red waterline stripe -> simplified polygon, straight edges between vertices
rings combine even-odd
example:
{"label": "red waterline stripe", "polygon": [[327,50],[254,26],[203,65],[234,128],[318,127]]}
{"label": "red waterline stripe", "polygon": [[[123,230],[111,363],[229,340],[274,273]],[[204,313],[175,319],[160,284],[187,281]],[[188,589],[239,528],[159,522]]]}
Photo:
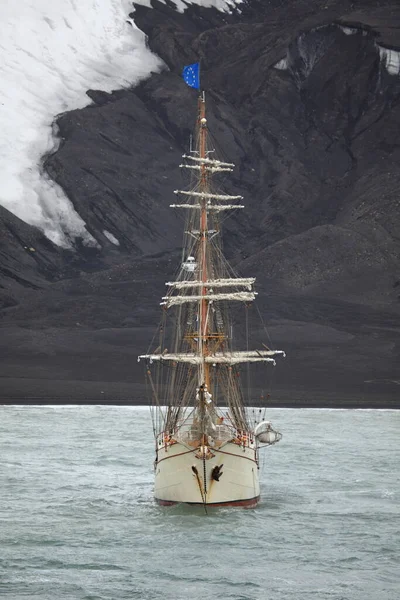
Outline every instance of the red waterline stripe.
{"label": "red waterline stripe", "polygon": [[[206,503],[205,506],[210,507],[223,507],[227,506],[238,507],[246,507],[248,508],[256,506],[260,499],[260,495],[252,498],[243,500],[229,501],[214,503]],[[205,503],[199,502],[180,502],[163,500],[155,497],[155,501],[161,506],[171,506],[181,504],[203,507]]]}

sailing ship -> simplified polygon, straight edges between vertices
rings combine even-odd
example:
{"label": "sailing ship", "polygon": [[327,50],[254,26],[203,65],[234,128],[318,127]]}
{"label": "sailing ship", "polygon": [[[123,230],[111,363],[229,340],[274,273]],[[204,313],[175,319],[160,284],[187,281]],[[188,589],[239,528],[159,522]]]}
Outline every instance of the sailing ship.
{"label": "sailing ship", "polygon": [[[151,400],[155,448],[155,500],[162,505],[185,504],[211,506],[256,506],[260,497],[259,472],[259,449],[280,441],[281,436],[264,417],[261,408],[255,413],[245,405],[245,394],[240,384],[240,365],[252,363],[275,365],[275,358],[285,352],[265,346],[261,349],[234,349],[229,307],[234,303],[242,303],[247,307],[256,297],[254,277],[238,277],[223,255],[220,224],[222,215],[243,208],[241,196],[222,193],[215,186],[215,176],[231,172],[234,164],[216,159],[214,148],[210,148],[205,96],[202,92],[198,102],[198,114],[194,149],[183,155],[185,162],[179,166],[191,174],[190,189],[174,191],[176,195],[183,198],[182,203],[170,204],[173,209],[183,210],[186,215],[183,255],[175,280],[167,282],[167,293],[162,299],[163,317],[151,350],[138,358],[146,360],[146,374]],[[167,326],[172,320],[172,334]]]}

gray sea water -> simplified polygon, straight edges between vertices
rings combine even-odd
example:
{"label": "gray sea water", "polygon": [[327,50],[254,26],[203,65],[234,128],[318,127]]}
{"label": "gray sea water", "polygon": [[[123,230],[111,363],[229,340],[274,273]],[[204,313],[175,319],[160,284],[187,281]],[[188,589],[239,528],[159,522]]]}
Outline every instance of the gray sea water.
{"label": "gray sea water", "polygon": [[262,501],[256,509],[215,509],[208,514],[184,507],[160,508],[152,500],[153,441],[148,408],[102,407],[47,407],[1,406],[0,433],[0,595],[3,600],[39,599],[44,600],[201,600],[217,598],[231,600],[398,600],[400,596],[400,440],[400,412],[384,411],[307,410],[271,409],[268,415],[285,436],[279,444],[265,451],[262,469]]}

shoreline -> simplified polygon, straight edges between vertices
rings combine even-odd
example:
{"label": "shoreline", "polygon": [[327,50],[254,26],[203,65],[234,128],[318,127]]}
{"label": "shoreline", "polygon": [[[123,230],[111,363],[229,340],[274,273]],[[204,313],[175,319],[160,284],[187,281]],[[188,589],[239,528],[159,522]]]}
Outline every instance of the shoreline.
{"label": "shoreline", "polygon": [[[277,400],[262,404],[251,403],[246,406],[250,406],[266,408],[317,409],[378,410],[400,410],[400,400],[364,400],[360,401],[348,399],[339,399],[335,402],[310,399],[307,403],[303,400],[299,401]],[[150,407],[151,404],[142,400],[126,399],[120,398],[113,400],[109,399],[102,401],[101,398],[92,398],[81,400],[76,399],[72,400],[67,400],[63,398],[24,397],[14,398],[0,398],[0,406],[46,406],[50,405],[67,406],[135,406]],[[225,407],[222,404],[218,406]]]}
{"label": "shoreline", "polygon": [[[0,405],[66,405],[150,406],[145,384],[134,382],[52,379],[44,379],[0,377]],[[354,386],[334,389],[332,385],[327,389],[305,385],[296,387],[280,385],[275,387],[267,393],[258,388],[252,388],[247,405],[268,408],[315,408],[348,409],[389,409],[400,410],[400,386],[381,386],[374,388],[370,386]]]}

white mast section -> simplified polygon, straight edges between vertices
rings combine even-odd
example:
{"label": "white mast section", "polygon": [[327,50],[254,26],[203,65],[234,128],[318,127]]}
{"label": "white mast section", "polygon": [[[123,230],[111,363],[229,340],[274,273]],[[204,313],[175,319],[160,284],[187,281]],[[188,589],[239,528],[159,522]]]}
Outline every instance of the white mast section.
{"label": "white mast section", "polygon": [[188,196],[192,196],[204,199],[214,199],[222,201],[227,200],[242,200],[244,196],[236,195],[237,196],[231,195],[226,195],[216,194],[201,192],[190,191],[178,190],[174,190],[174,194],[180,194]]}
{"label": "white mast section", "polygon": [[[213,210],[217,212],[227,210],[233,210],[240,209],[244,208],[244,205],[216,205],[206,204],[206,210]],[[171,204],[169,208],[181,208],[201,210],[202,206],[199,204]]]}
{"label": "white mast section", "polygon": [[249,302],[254,300],[258,292],[233,292],[235,293],[217,294],[191,295],[183,296],[167,296],[163,297],[164,302],[159,303],[168,307],[175,305],[179,305],[189,302],[199,302],[200,300],[217,301],[236,301]]}
{"label": "white mast section", "polygon": [[232,278],[228,279],[224,279],[208,280],[206,282],[196,281],[185,281],[187,280],[172,282],[167,282],[165,285],[179,289],[193,288],[200,287],[214,288],[223,287],[229,287],[244,286],[250,290],[255,281],[255,278]]}
{"label": "white mast section", "polygon": [[222,167],[232,167],[236,166],[232,163],[228,163],[213,159],[206,158],[206,157],[202,158],[184,154],[182,158],[188,159],[201,164],[206,165],[210,165]]}

